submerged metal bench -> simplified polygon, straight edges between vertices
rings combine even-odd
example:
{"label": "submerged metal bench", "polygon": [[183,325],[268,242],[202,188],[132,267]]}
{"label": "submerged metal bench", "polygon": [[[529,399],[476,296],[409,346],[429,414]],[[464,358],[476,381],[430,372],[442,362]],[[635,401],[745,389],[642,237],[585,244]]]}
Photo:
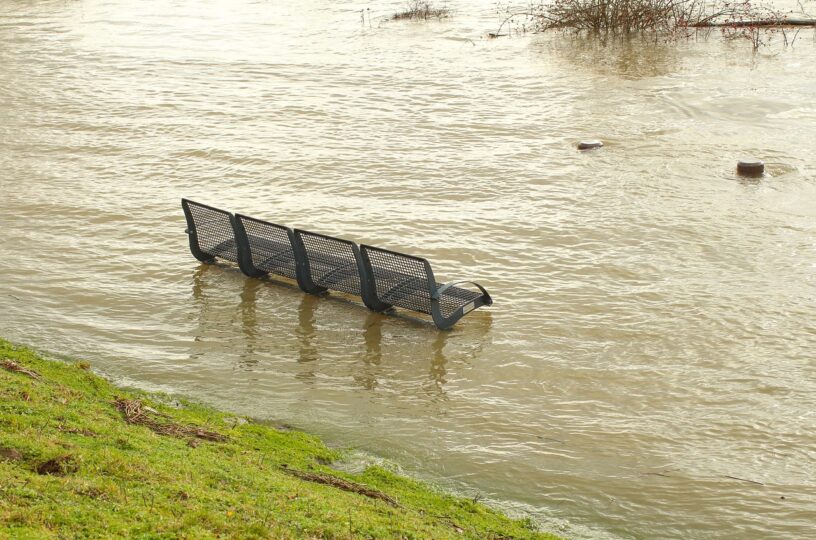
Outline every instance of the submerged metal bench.
{"label": "submerged metal bench", "polygon": [[[438,328],[447,330],[470,311],[493,304],[487,289],[474,282],[460,281],[441,284],[436,281],[430,263],[425,259],[367,245],[359,246],[351,241],[288,227],[239,214],[235,214],[183,198],[182,205],[187,222],[190,249],[195,259],[210,264],[217,258],[237,263],[244,274],[253,278],[271,274],[294,280],[303,291],[318,295],[331,290],[359,296],[369,309],[380,312],[398,307],[430,315]],[[458,286],[468,284],[476,288],[478,292]]]}

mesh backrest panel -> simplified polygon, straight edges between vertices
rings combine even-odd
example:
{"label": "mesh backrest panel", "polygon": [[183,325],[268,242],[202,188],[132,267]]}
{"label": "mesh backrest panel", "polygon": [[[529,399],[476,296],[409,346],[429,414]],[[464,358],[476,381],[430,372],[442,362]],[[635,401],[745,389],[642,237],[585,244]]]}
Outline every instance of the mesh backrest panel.
{"label": "mesh backrest panel", "polygon": [[431,314],[430,289],[424,261],[410,256],[363,246],[372,266],[377,296],[381,301],[393,305],[425,313]]}
{"label": "mesh backrest panel", "polygon": [[264,271],[287,277],[296,280],[296,260],[286,227],[241,216],[237,216],[246,230],[251,253],[253,266]]}
{"label": "mesh backrest panel", "polygon": [[310,267],[311,280],[318,285],[330,289],[357,295],[361,294],[360,278],[354,251],[351,243],[343,240],[297,230],[297,234],[303,242]]}
{"label": "mesh backrest panel", "polygon": [[230,220],[229,213],[187,201],[193,219],[200,249],[209,255],[219,257],[230,261],[237,262],[237,251],[234,233]]}

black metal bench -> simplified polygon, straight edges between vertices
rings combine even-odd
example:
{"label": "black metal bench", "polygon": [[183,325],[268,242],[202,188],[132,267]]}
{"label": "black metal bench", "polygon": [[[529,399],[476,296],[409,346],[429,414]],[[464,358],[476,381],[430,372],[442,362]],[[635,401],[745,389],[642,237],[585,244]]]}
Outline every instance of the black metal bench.
{"label": "black metal bench", "polygon": [[[195,258],[208,264],[219,258],[237,263],[244,274],[255,277],[271,274],[295,280],[301,289],[310,294],[321,294],[329,290],[360,296],[366,306],[376,312],[398,307],[429,314],[439,329],[448,329],[470,311],[493,303],[489,293],[479,284],[467,281],[440,284],[436,281],[429,262],[424,259],[367,245],[359,246],[351,241],[288,227],[204,205],[182,198],[191,252]],[[464,283],[472,285],[478,292],[460,287]]]}

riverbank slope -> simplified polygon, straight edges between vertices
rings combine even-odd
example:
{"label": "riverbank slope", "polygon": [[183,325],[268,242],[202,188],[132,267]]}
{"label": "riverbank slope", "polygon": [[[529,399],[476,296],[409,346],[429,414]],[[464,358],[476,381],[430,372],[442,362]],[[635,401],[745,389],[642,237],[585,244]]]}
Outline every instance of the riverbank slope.
{"label": "riverbank slope", "polygon": [[251,538],[555,538],[534,530],[530,522],[513,520],[471,500],[452,497],[379,467],[370,467],[356,476],[330,468],[343,454],[328,448],[314,437],[299,432],[254,423],[189,402],[118,388],[91,372],[86,362],[70,364],[43,358],[31,350],[0,340],[0,537],[81,537],[208,538],[221,536]]}

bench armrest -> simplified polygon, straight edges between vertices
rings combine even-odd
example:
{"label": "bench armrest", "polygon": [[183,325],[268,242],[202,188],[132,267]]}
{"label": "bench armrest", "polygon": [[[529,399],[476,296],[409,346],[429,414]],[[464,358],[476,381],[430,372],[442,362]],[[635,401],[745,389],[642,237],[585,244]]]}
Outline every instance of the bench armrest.
{"label": "bench armrest", "polygon": [[432,296],[433,299],[439,299],[443,293],[452,287],[463,284],[468,284],[472,285],[476,287],[483,293],[485,300],[485,305],[492,305],[492,299],[487,291],[484,287],[477,283],[472,281],[466,280],[460,281],[453,281],[446,283],[437,289]]}

